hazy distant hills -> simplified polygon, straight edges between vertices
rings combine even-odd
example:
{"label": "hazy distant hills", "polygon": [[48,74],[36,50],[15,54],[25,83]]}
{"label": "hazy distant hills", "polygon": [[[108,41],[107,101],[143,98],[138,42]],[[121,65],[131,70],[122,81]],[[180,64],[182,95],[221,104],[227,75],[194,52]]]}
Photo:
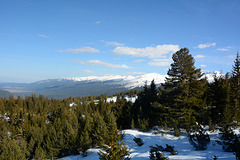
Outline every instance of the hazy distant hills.
{"label": "hazy distant hills", "polygon": [[0,89],[0,97],[3,98],[10,98],[8,97],[12,94],[10,92],[3,90]]}
{"label": "hazy distant hills", "polygon": [[71,78],[51,79],[36,82],[32,83],[0,83],[0,89],[10,92],[16,96],[30,96],[31,94],[42,95],[46,96],[50,98],[64,98],[72,96],[95,96],[103,94],[111,95],[123,91],[127,91],[133,89],[138,89],[142,87],[147,81],[149,85],[153,78],[157,84],[163,83],[165,79],[166,75],[161,75],[157,73],[148,73],[150,74],[126,75],[122,76],[122,75],[107,76],[97,77],[93,76],[89,77],[75,77]]}
{"label": "hazy distant hills", "polygon": [[[97,96],[103,94],[111,95],[117,93],[134,89],[141,89],[144,85],[146,81],[149,85],[153,78],[157,85],[164,83],[166,75],[162,75],[157,73],[150,73],[146,74],[126,75],[116,75],[97,77],[93,76],[87,77],[76,77],[70,78],[52,79],[44,80],[32,83],[0,83],[0,96],[5,98],[12,94],[15,96],[29,96],[33,94],[40,95],[40,94],[50,98],[64,98],[72,96],[74,97],[77,96]],[[207,74],[208,79],[212,81],[212,74]]]}

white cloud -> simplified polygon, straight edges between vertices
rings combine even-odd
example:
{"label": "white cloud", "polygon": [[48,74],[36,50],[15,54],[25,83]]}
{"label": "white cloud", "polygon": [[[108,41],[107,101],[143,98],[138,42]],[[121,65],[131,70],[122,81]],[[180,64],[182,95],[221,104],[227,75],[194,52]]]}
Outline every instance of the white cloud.
{"label": "white cloud", "polygon": [[137,60],[133,61],[133,62],[137,63],[145,61],[146,60],[141,59]]}
{"label": "white cloud", "polygon": [[200,44],[196,47],[194,48],[198,48],[202,49],[207,48],[212,46],[216,46],[216,43],[208,43],[204,44]]}
{"label": "white cloud", "polygon": [[126,44],[120,43],[114,41],[112,42],[106,42],[107,45],[120,46],[124,46]]}
{"label": "white cloud", "polygon": [[208,67],[205,65],[199,65],[202,67]]}
{"label": "white cloud", "polygon": [[90,47],[84,47],[75,49],[70,48],[62,50],[58,50],[58,52],[65,52],[80,53],[100,53],[100,51],[94,48]]}
{"label": "white cloud", "polygon": [[116,47],[112,52],[113,54],[124,55],[129,55],[137,57],[147,57],[152,59],[155,58],[166,58],[167,56],[168,55],[179,50],[179,45],[158,45],[155,47],[138,48],[124,47]]}
{"label": "white cloud", "polygon": [[235,58],[235,55],[230,55],[228,56],[226,57],[228,58]]}
{"label": "white cloud", "polygon": [[227,48],[219,48],[216,50],[221,51],[229,51],[229,49]]}
{"label": "white cloud", "polygon": [[49,36],[42,34],[38,34],[37,36],[44,38],[49,38]]}
{"label": "white cloud", "polygon": [[147,73],[144,72],[133,72],[129,73],[126,74],[130,75],[142,75]]}
{"label": "white cloud", "polygon": [[147,64],[150,64],[148,65],[155,66],[169,66],[171,64],[172,60],[170,59],[155,59]]}
{"label": "white cloud", "polygon": [[194,56],[194,58],[204,58],[206,56],[202,55],[198,55]]}
{"label": "white cloud", "polygon": [[102,23],[102,21],[97,21],[94,23],[98,24]]}
{"label": "white cloud", "polygon": [[84,72],[89,73],[93,73],[93,71],[89,70],[83,70]]}
{"label": "white cloud", "polygon": [[103,62],[99,60],[92,60],[86,61],[76,60],[73,62],[77,62],[81,64],[88,65],[92,65],[90,66],[95,65],[100,65],[112,68],[123,68],[127,69],[130,68],[130,67],[126,65],[122,65],[109,63]]}

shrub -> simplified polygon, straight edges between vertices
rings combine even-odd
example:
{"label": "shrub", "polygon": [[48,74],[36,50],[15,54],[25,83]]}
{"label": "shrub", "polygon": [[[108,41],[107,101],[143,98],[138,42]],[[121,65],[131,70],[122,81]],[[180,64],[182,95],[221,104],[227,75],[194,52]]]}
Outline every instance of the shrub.
{"label": "shrub", "polygon": [[202,129],[199,130],[192,133],[189,133],[189,141],[191,145],[193,145],[196,150],[206,150],[207,146],[210,142],[210,138],[208,134]]}
{"label": "shrub", "polygon": [[138,146],[142,146],[144,144],[142,139],[140,138],[135,137],[132,139],[136,142],[134,143],[137,143]]}
{"label": "shrub", "polygon": [[222,146],[222,149],[227,152],[233,152],[234,150],[234,144],[235,136],[236,136],[231,128],[232,127],[226,126],[225,126],[219,130],[222,132],[220,133],[221,137],[221,141],[219,142]]}
{"label": "shrub", "polygon": [[169,146],[171,145],[166,144],[166,149],[165,147],[164,151],[169,152],[170,152],[170,155],[177,155],[178,153],[178,151],[174,150],[174,146]]}
{"label": "shrub", "polygon": [[239,141],[240,137],[238,135],[234,134],[234,133],[230,126],[225,126],[219,130],[221,131],[220,135],[221,133],[221,141],[219,142],[218,143],[222,145],[223,150],[229,152],[234,152],[235,155],[237,160],[240,160],[240,139]]}
{"label": "shrub", "polygon": [[168,160],[168,158],[163,154],[159,151],[157,151],[153,148],[150,147],[150,155],[149,156],[150,160]]}
{"label": "shrub", "polygon": [[156,147],[152,146],[148,146],[150,147],[150,156],[149,156],[151,160],[167,160],[168,158],[163,154],[160,152],[167,151],[165,152],[170,152],[170,155],[174,155],[178,154],[178,151],[174,150],[174,146],[169,146],[171,145],[166,144],[166,148],[165,148],[160,145],[157,145],[156,143]]}

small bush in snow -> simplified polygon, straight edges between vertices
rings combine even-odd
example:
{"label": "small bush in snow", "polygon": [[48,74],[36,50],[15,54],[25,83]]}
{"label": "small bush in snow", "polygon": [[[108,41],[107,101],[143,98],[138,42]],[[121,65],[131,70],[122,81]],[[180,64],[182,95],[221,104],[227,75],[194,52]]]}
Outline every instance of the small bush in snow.
{"label": "small bush in snow", "polygon": [[174,150],[174,146],[169,146],[167,143],[166,145],[166,149],[165,147],[164,151],[170,152],[170,155],[177,155],[178,153],[178,151]]}
{"label": "small bush in snow", "polygon": [[166,152],[170,152],[170,155],[177,155],[178,153],[178,151],[174,150],[174,146],[169,146],[171,145],[166,144],[166,148],[165,148],[160,145],[157,145],[156,143],[156,147],[152,146],[148,146],[150,147],[150,159],[153,160],[159,160],[156,158],[166,158],[165,155],[161,154],[161,152],[166,151]]}
{"label": "small bush in snow", "polygon": [[240,160],[240,142],[239,138],[236,138],[235,143],[235,149],[234,153],[236,157],[237,160]]}
{"label": "small bush in snow", "polygon": [[219,142],[222,146],[223,150],[229,152],[234,152],[234,156],[235,155],[237,160],[240,160],[240,136],[235,134],[230,126],[224,126],[224,127],[220,129],[221,133],[221,141]]}
{"label": "small bush in snow", "polygon": [[153,146],[149,146],[150,148],[156,152],[159,151],[164,152],[162,151],[169,152],[170,152],[170,155],[174,155],[178,154],[178,151],[174,150],[174,146],[169,146],[171,145],[166,144],[166,148],[165,148],[160,145],[157,145],[156,143],[156,147]]}
{"label": "small bush in snow", "polygon": [[222,149],[227,152],[234,152],[235,138],[236,136],[231,128],[232,127],[227,126],[225,126],[219,130],[222,132],[220,133],[221,137],[221,141],[219,142],[218,143],[222,145]]}
{"label": "small bush in snow", "polygon": [[210,138],[208,134],[202,129],[199,129],[199,130],[192,133],[189,133],[189,141],[191,145],[193,145],[196,150],[206,150],[207,146],[210,142]]}
{"label": "small bush in snow", "polygon": [[135,137],[132,139],[136,142],[134,143],[137,143],[138,146],[142,146],[144,144],[142,139],[140,138]]}
{"label": "small bush in snow", "polygon": [[155,150],[157,149],[151,146],[150,147],[150,151],[149,156],[150,160],[168,160],[168,158],[163,154],[159,151]]}

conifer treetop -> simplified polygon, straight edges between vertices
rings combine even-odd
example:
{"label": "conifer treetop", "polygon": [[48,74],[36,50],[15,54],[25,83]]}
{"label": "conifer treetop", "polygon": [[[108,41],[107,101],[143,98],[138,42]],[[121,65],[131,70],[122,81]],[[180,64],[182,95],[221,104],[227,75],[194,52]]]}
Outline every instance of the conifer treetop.
{"label": "conifer treetop", "polygon": [[183,48],[181,49],[172,55],[173,63],[171,64],[171,68],[169,69],[167,75],[168,73],[169,78],[165,78],[168,83],[176,83],[184,81],[194,80],[198,80],[203,76],[203,72],[202,74],[201,69],[196,69],[194,65],[195,62],[194,59],[190,53],[189,55],[189,51],[187,48]]}

